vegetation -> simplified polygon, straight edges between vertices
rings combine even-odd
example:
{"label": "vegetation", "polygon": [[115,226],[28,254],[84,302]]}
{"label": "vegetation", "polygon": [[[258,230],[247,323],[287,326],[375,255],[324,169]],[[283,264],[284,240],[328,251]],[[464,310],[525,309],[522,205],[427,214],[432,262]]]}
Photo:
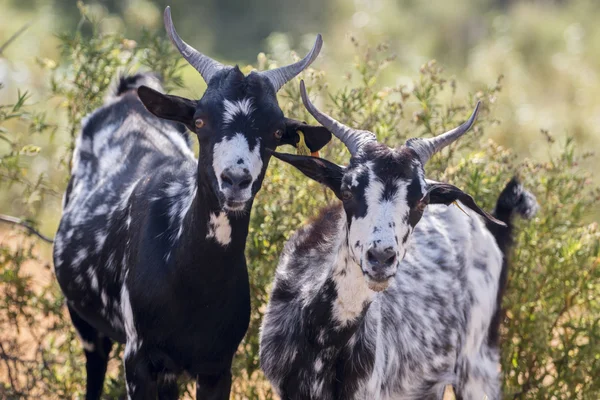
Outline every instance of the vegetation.
{"label": "vegetation", "polygon": [[[509,132],[514,123],[507,128],[496,119],[506,99],[504,92],[517,90],[497,75],[481,81],[455,78],[444,71],[438,62],[428,62],[401,84],[387,85],[389,72],[399,68],[387,44],[372,48],[355,40],[351,40],[355,63],[351,71],[327,67],[328,75],[314,68],[302,74],[312,95],[333,117],[358,128],[371,129],[390,146],[400,145],[408,137],[434,135],[463,121],[479,98],[485,103],[474,131],[428,163],[428,177],[450,182],[471,193],[481,205],[490,210],[505,183],[515,174],[535,193],[542,207],[535,220],[519,223],[505,304],[502,334],[502,367],[504,375],[504,392],[506,399],[571,398],[600,398],[600,346],[600,229],[595,221],[600,192],[586,168],[591,158],[573,138],[557,139],[548,131],[523,132],[545,155],[541,161],[529,159],[489,139],[493,131]],[[64,119],[38,111],[46,108],[39,99],[34,105],[23,92],[12,102],[0,103],[0,202],[34,231],[44,220],[58,221],[57,202],[64,189],[73,142],[82,117],[99,105],[111,81],[119,72],[150,69],[162,74],[169,88],[181,91],[186,71],[161,32],[140,34],[136,42],[117,34],[104,32],[91,9],[80,6],[84,18],[75,34],[60,35],[60,59],[39,59],[50,76],[50,103],[58,106]],[[84,388],[84,362],[81,348],[63,306],[63,298],[51,273],[48,245],[35,236],[25,236],[26,229],[3,230],[0,226],[0,398],[80,398]],[[269,293],[269,286],[284,240],[333,198],[331,193],[281,162],[273,159],[253,210],[247,252],[251,283],[253,313],[250,328],[234,362],[234,398],[267,399],[275,397],[260,372],[258,356],[258,331]],[[289,83],[280,94],[280,103],[287,116],[311,121],[300,101],[297,81]],[[114,351],[106,384],[107,398],[122,397],[124,389],[119,346]],[[321,156],[337,162],[347,161],[347,152],[335,141],[323,150]],[[261,54],[258,58],[258,69],[277,63]],[[584,124],[575,133],[587,137]],[[514,65],[506,67],[514,74]]]}

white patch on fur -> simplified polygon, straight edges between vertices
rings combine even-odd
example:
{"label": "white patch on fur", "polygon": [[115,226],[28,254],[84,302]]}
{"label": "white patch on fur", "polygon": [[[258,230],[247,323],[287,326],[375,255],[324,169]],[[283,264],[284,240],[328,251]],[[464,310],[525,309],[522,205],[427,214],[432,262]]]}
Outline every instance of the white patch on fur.
{"label": "white patch on fur", "polygon": [[206,237],[207,239],[214,238],[217,242],[223,246],[227,246],[231,241],[231,233],[232,231],[227,214],[224,212],[220,212],[218,215],[213,213],[210,214],[210,220],[208,224],[208,232]]}
{"label": "white patch on fur", "polygon": [[124,190],[121,199],[117,208],[121,210],[123,210],[128,206],[129,202],[130,199],[137,186],[142,180],[142,178],[139,178]]}
{"label": "white patch on fur", "polygon": [[223,100],[224,111],[223,118],[223,123],[226,124],[231,123],[238,114],[245,116],[250,116],[254,110],[253,105],[253,101],[251,98],[248,98],[237,101]]}
{"label": "white patch on fur", "polygon": [[[333,271],[333,279],[335,283],[338,295],[334,302],[332,311],[335,319],[343,326],[355,320],[360,316],[365,307],[374,297],[374,292],[370,289],[359,265],[354,262],[349,255],[348,251],[348,247],[344,244],[340,250],[336,264]],[[346,273],[339,273],[344,269]],[[348,263],[344,263],[345,259],[347,259]]]}
{"label": "white patch on fur", "polygon": [[84,278],[82,274],[79,274],[75,276],[75,282],[77,285],[77,286],[81,288],[83,286]]}
{"label": "white patch on fur", "polygon": [[97,275],[95,269],[90,267],[87,272],[88,276],[90,279],[90,285],[92,290],[94,291],[98,291],[99,285]]}
{"label": "white patch on fur", "polygon": [[[195,199],[197,191],[196,175],[192,174],[186,178],[183,182],[173,181],[175,182],[170,182],[165,191],[166,196],[169,198],[169,208],[168,213],[170,224],[174,228],[174,232],[171,236],[171,240],[175,241],[179,239],[183,232],[183,221]],[[165,259],[167,262],[170,255],[166,254]]]}
{"label": "white patch on fur", "polygon": [[103,289],[101,292],[101,297],[103,305],[106,308],[108,304],[108,296],[105,290]]}
{"label": "white patch on fur", "polygon": [[252,183],[246,188],[240,191],[239,195],[240,197],[239,201],[248,201],[251,197],[251,189],[254,182],[258,177],[262,170],[263,164],[260,153],[260,141],[258,141],[253,149],[250,149],[249,144],[245,136],[241,133],[236,133],[233,137],[224,139],[220,142],[215,144],[213,151],[213,168],[219,184],[219,187],[223,188],[221,176],[225,170],[233,174],[240,175],[247,171],[251,175]]}
{"label": "white patch on fur", "polygon": [[[121,293],[121,313],[123,317],[123,323],[125,328],[126,338],[126,347],[124,355],[125,360],[126,358],[138,351],[142,343],[138,338],[137,331],[135,327],[134,317],[128,290],[125,281],[122,286]],[[126,274],[124,281],[128,279]]]}
{"label": "white patch on fur", "polygon": [[114,270],[115,266],[115,253],[113,253],[111,252],[108,257],[106,265],[107,270],[111,272]]}
{"label": "white patch on fur", "polygon": [[57,268],[61,266],[63,261],[62,257],[64,250],[64,242],[61,235],[57,234],[54,241],[53,246],[53,252],[55,259],[56,260],[55,265]]}
{"label": "white patch on fur", "polygon": [[98,158],[98,169],[102,171],[108,171],[118,166],[122,166],[125,161],[126,163],[126,158],[124,154],[123,149],[119,146],[112,146],[104,150],[101,157]]}
{"label": "white patch on fur", "polygon": [[105,214],[109,213],[109,208],[107,205],[103,204],[99,206],[94,210],[93,215],[98,216],[107,215]]}
{"label": "white patch on fur", "polygon": [[317,358],[315,361],[314,366],[314,370],[317,374],[318,373],[322,370],[323,366],[323,362],[321,358]]}
{"label": "white patch on fur", "polygon": [[96,241],[96,252],[100,252],[108,235],[105,231],[100,231],[95,234]]}
{"label": "white patch on fur", "polygon": [[323,385],[324,383],[323,379],[318,379],[314,381],[313,382],[311,388],[311,394],[313,398],[317,398],[317,399],[321,397],[321,393],[323,389]]}
{"label": "white patch on fur", "polygon": [[[403,222],[404,217],[409,213],[409,207],[407,201],[407,187],[408,183],[400,180],[396,181],[397,189],[393,199],[381,200],[385,185],[377,179],[369,168],[369,184],[365,190],[365,199],[367,206],[367,213],[365,217],[353,219],[349,232],[349,244],[354,260],[361,265],[365,271],[369,271],[369,264],[365,262],[367,253],[372,247],[383,248],[393,248],[399,261],[405,253],[405,248],[401,241],[404,236],[409,230],[410,226],[407,222]],[[390,273],[395,272],[395,267],[390,268]],[[362,244],[359,248],[354,247],[356,243]]]}
{"label": "white patch on fur", "polygon": [[88,255],[88,251],[84,248],[80,248],[73,259],[72,263],[73,267],[78,268],[79,268],[82,262],[86,259]]}

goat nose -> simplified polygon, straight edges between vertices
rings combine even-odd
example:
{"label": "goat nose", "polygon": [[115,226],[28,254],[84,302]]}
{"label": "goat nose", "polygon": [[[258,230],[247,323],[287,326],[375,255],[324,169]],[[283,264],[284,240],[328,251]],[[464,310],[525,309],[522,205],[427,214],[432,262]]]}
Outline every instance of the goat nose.
{"label": "goat nose", "polygon": [[231,171],[225,170],[221,175],[222,184],[223,188],[236,189],[234,190],[245,189],[249,187],[252,182],[252,177],[248,172],[244,171],[240,173],[236,173]]}
{"label": "goat nose", "polygon": [[369,262],[374,269],[388,267],[393,266],[397,260],[396,253],[392,248],[382,249],[372,248],[367,251],[367,257]]}

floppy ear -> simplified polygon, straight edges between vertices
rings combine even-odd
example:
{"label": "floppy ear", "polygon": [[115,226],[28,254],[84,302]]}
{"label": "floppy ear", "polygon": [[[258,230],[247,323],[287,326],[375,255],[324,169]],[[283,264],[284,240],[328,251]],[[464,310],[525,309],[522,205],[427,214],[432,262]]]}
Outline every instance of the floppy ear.
{"label": "floppy ear", "polygon": [[299,141],[300,138],[298,132],[299,131],[303,132],[306,144],[312,153],[319,151],[323,147],[330,141],[332,136],[329,130],[322,126],[315,126],[309,125],[304,122],[287,118],[285,120],[286,128],[283,136],[280,142],[282,144],[288,144],[295,147]]}
{"label": "floppy ear", "polygon": [[341,187],[341,183],[344,172],[343,168],[335,164],[324,159],[308,156],[295,155],[284,153],[273,152],[272,155],[277,158],[295,167],[308,177],[330,188],[339,199],[340,197]]}
{"label": "floppy ear", "polygon": [[421,200],[421,202],[425,202],[429,204],[442,204],[449,205],[457,200],[483,217],[488,221],[501,226],[506,226],[506,224],[498,220],[480,208],[471,196],[465,193],[455,186],[445,183],[436,183],[430,185],[425,195]]}
{"label": "floppy ear", "polygon": [[194,101],[177,96],[163,94],[146,86],[140,86],[137,91],[139,98],[149,112],[160,118],[180,122],[189,127],[193,126],[193,118],[195,111],[196,102]]}

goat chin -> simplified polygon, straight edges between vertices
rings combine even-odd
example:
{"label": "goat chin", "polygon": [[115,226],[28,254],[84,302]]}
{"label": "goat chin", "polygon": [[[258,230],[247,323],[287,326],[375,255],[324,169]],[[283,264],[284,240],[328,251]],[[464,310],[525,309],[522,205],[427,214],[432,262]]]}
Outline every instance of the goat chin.
{"label": "goat chin", "polygon": [[390,278],[384,281],[376,281],[368,277],[367,278],[367,284],[370,290],[377,292],[381,292],[387,289],[389,286],[391,282],[392,278]]}

